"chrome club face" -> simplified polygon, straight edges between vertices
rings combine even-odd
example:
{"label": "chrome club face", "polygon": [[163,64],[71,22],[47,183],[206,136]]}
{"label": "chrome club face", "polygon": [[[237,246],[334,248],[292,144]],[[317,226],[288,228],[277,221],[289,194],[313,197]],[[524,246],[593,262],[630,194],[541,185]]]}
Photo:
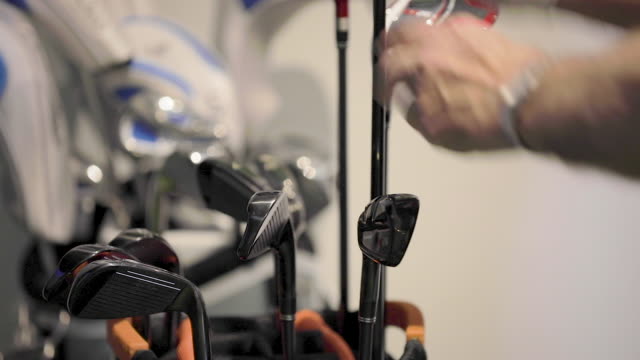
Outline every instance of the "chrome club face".
{"label": "chrome club face", "polygon": [[147,89],[132,96],[128,103],[129,113],[138,119],[150,125],[161,133],[174,138],[185,138],[193,140],[207,140],[211,141],[222,140],[227,132],[226,127],[222,124],[213,120],[204,119],[189,108],[189,106],[179,99],[169,96],[156,93]]}

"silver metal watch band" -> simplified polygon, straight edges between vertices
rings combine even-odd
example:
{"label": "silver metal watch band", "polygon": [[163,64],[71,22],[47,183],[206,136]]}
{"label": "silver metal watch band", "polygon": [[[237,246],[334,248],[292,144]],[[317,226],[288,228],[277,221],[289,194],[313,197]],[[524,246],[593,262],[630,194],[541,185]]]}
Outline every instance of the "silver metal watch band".
{"label": "silver metal watch band", "polygon": [[499,93],[505,104],[501,117],[500,122],[501,127],[505,135],[514,146],[521,147],[526,147],[518,130],[516,122],[517,119],[516,112],[518,108],[526,99],[539,85],[539,81],[544,71],[550,66],[549,62],[543,62],[528,67],[517,76],[514,80],[507,84],[504,84],[499,87]]}

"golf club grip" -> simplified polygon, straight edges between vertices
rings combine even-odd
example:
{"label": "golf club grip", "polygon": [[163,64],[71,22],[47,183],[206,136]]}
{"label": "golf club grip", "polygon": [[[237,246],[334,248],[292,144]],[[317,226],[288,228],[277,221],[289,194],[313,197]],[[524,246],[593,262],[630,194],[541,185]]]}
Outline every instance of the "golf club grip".
{"label": "golf club grip", "polygon": [[425,349],[422,343],[415,339],[407,342],[405,346],[404,351],[402,355],[399,360],[427,360],[427,354]]}
{"label": "golf club grip", "polygon": [[131,318],[107,320],[107,340],[111,348],[119,360],[132,360],[135,354],[140,351],[149,350],[149,345],[145,339],[134,329]]}
{"label": "golf club grip", "polygon": [[424,343],[425,337],[425,327],[422,312],[414,305],[408,302],[392,301],[387,301],[385,308],[385,325],[399,327],[405,331],[407,342],[414,340]]}
{"label": "golf club grip", "polygon": [[311,310],[301,310],[296,314],[295,327],[296,331],[321,331],[324,351],[328,353],[334,353],[338,356],[339,360],[355,360],[354,354],[345,339],[342,337],[327,324],[319,313]]}

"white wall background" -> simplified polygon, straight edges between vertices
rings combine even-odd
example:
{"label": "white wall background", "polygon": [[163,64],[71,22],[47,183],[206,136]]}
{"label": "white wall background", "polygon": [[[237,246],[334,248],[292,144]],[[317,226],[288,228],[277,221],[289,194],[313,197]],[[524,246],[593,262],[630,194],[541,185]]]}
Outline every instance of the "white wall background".
{"label": "white wall background", "polygon": [[[417,194],[422,202],[421,216],[409,252],[400,266],[388,272],[389,298],[408,300],[418,305],[426,315],[428,331],[427,343],[431,359],[462,360],[597,359],[636,360],[640,357],[640,282],[640,265],[637,260],[640,248],[640,185],[589,169],[576,169],[554,160],[519,152],[461,155],[433,148],[396,116],[393,120],[390,138],[390,192],[407,192]],[[369,58],[371,11],[364,1],[353,1],[349,65],[349,117],[350,215],[353,225],[368,200],[369,191],[370,101],[371,84]],[[315,1],[302,10],[286,24],[273,43],[269,58],[275,68],[304,69],[324,90],[332,115],[336,106],[336,54],[333,35],[333,1]],[[534,43],[556,53],[593,50],[609,42],[616,33],[572,17],[542,12],[511,9],[503,12],[497,27],[514,38]],[[316,225],[325,282],[337,300],[337,228],[335,207]],[[215,2],[200,0],[187,3],[160,1],[163,11],[180,20],[205,39],[210,39]],[[351,308],[357,307],[360,260],[355,229],[351,226]],[[390,334],[389,348],[396,356],[402,348],[402,337],[398,332]]]}

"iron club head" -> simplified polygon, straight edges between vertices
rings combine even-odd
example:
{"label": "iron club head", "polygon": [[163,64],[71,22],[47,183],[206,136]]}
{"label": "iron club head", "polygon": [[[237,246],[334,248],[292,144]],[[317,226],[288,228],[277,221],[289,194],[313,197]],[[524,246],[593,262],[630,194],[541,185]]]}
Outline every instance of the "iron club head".
{"label": "iron club head", "polygon": [[174,273],[181,273],[180,263],[177,255],[175,251],[167,241],[160,235],[144,228],[136,228],[126,230],[117,235],[108,245],[123,249],[142,262],[148,264],[161,268]]}
{"label": "iron club head", "polygon": [[283,235],[287,227],[290,226],[288,203],[286,195],[282,192],[278,191],[272,192],[259,192],[252,196],[247,207],[248,216],[246,229],[237,251],[238,256],[243,260],[251,259],[261,255],[271,249],[278,249],[284,240]]}
{"label": "iron club head", "polygon": [[64,303],[70,314],[81,318],[104,319],[112,319],[138,316],[171,311],[186,313],[191,320],[195,355],[196,359],[210,359],[208,324],[204,303],[197,287],[180,275],[131,259],[102,259],[93,261],[68,274],[72,284],[67,291]]}
{"label": "iron club head", "polygon": [[294,321],[296,309],[295,262],[295,235],[292,228],[286,195],[280,191],[256,193],[250,200],[247,208],[248,216],[246,229],[237,251],[239,258],[243,260],[251,259],[261,255],[273,248],[275,254],[277,295],[280,309],[280,318],[282,322],[282,340],[283,352],[285,359],[293,359],[295,344]]}
{"label": "iron club head", "polygon": [[135,259],[135,257],[124,250],[115,247],[93,244],[78,245],[66,253],[60,260],[54,274],[50,277],[42,291],[42,295],[45,300],[49,302],[54,302],[64,306],[64,302],[74,278],[73,275],[93,261],[108,259]]}
{"label": "iron club head", "polygon": [[251,197],[255,193],[269,188],[267,183],[263,181],[254,173],[247,168],[235,163],[230,164],[225,162],[213,159],[202,161],[198,168],[198,182],[203,197],[206,204],[210,209],[217,210],[230,216],[239,221],[246,221],[246,207]]}
{"label": "iron club head", "polygon": [[416,224],[419,208],[419,201],[416,196],[409,194],[393,194],[378,197],[371,201],[367,206],[358,221],[358,237],[359,247],[365,256],[382,265],[394,267],[400,263],[408,247]]}

